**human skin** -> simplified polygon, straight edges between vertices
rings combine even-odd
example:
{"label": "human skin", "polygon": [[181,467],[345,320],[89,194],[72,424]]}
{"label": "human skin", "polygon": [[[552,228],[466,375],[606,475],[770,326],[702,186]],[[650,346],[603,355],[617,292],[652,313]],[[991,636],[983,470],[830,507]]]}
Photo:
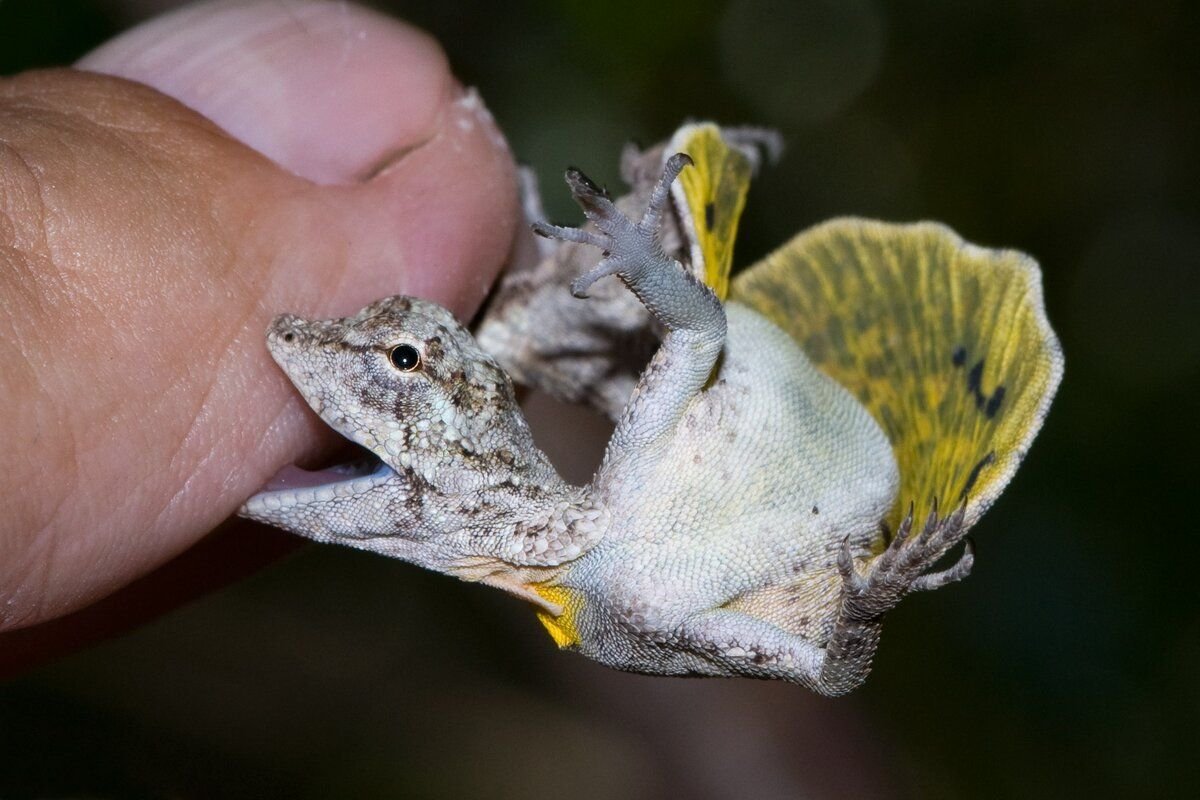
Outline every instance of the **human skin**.
{"label": "human skin", "polygon": [[[27,73],[0,81],[0,408],[0,438],[6,454],[0,480],[0,631],[15,631],[83,609],[188,550],[231,516],[242,501],[285,464],[327,459],[339,445],[270,362],[262,335],[272,316],[287,310],[313,317],[341,316],[387,294],[410,293],[443,303],[465,319],[475,310],[511,249],[519,217],[512,158],[485,109],[454,80],[442,50],[425,34],[348,4],[219,2],[189,8],[138,27],[83,58],[77,69]],[[249,523],[226,523],[222,546],[205,554],[212,577],[154,584],[156,593],[194,592],[263,552]],[[80,635],[68,625],[56,634],[52,625],[0,636],[0,668]]]}

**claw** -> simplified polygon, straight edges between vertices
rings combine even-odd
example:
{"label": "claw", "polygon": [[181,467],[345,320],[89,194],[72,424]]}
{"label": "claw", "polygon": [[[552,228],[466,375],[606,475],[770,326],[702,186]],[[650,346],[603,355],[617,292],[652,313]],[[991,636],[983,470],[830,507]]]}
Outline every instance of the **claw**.
{"label": "claw", "polygon": [[963,533],[963,523],[965,512],[965,503],[957,508],[952,514],[940,521],[936,533],[931,537],[928,545],[929,549],[936,552],[940,555],[955,545]]}
{"label": "claw", "polygon": [[892,542],[906,540],[909,536],[911,532],[914,519],[915,507],[915,503],[910,500],[908,511],[906,515],[901,522],[892,538]]}
{"label": "claw", "polygon": [[574,197],[588,218],[593,221],[620,215],[606,191],[597,185],[581,171],[575,168],[569,168],[565,174],[565,179]]}
{"label": "claw", "polygon": [[972,540],[968,538],[965,543],[963,554],[953,566],[943,571],[921,575],[912,582],[909,591],[930,591],[963,579],[969,575],[973,567],[975,550]]}
{"label": "claw", "polygon": [[918,537],[918,541],[922,546],[927,546],[936,533],[942,528],[944,521],[940,524],[939,521],[937,497],[933,497],[931,508],[927,516],[921,532]]}
{"label": "claw", "polygon": [[577,167],[569,167],[565,172],[565,179],[574,196],[594,196],[608,198],[607,192],[593,181]]}

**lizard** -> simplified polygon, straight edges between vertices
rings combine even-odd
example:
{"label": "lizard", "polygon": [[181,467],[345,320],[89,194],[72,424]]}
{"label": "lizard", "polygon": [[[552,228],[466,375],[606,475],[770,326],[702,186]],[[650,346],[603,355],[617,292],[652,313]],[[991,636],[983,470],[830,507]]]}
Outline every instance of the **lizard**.
{"label": "lizard", "polygon": [[[535,233],[560,242],[532,278],[518,276],[491,311],[478,340],[446,310],[419,297],[385,297],[354,315],[337,321],[280,315],[267,332],[268,350],[317,415],[376,459],[369,470],[347,470],[318,485],[270,486],[242,506],[242,514],[322,542],[338,542],[497,587],[531,602],[558,645],[611,667],[657,675],[744,676],[790,680],[829,697],[851,692],[867,678],[885,614],[911,591],[930,590],[967,577],[975,558],[969,540],[957,560],[944,570],[934,566],[968,531],[1013,473],[1044,415],[1061,375],[1061,352],[1041,310],[1033,260],[1011,252],[966,246],[940,225],[900,229],[851,219],[806,233],[734,281],[730,297],[721,297],[727,266],[707,264],[696,230],[713,229],[711,212],[691,212],[692,226],[680,225],[689,200],[671,192],[695,159],[671,146],[650,157],[662,166],[653,180],[636,183],[633,199],[616,204],[578,169],[567,171],[567,182],[590,223],[583,229],[535,223]],[[848,332],[811,277],[829,259],[811,254],[843,246],[846,264],[888,264],[898,248],[909,251],[920,283],[941,271],[954,274],[949,293],[956,301],[933,317],[946,350],[901,388],[922,399],[905,405],[879,389],[909,362],[889,356],[905,349],[911,329],[881,340],[870,319]],[[528,381],[574,393],[617,419],[595,477],[585,486],[568,485],[534,442],[502,361],[519,368]],[[538,303],[562,303],[604,290],[592,320],[601,345],[650,335],[650,360],[631,357],[637,372],[621,363],[622,347],[602,347],[584,360],[555,359],[514,346],[497,319],[536,321]],[[738,163],[744,146],[711,126],[699,134],[725,159]],[[961,329],[962,300],[974,301],[991,315],[985,331]],[[904,306],[883,291],[858,290],[863,308]],[[795,330],[794,312],[808,303],[807,323],[820,329]],[[1001,303],[987,309],[994,292],[978,288],[1001,283]],[[699,196],[722,196],[720,175]],[[706,249],[709,261],[728,261],[722,247]],[[856,382],[844,375],[848,366],[864,376]]]}

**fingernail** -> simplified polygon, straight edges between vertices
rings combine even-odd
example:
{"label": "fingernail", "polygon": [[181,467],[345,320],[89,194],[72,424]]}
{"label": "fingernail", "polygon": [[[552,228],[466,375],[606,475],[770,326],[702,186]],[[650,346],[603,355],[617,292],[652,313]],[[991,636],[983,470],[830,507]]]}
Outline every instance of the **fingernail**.
{"label": "fingernail", "polygon": [[251,3],[224,0],[189,6],[143,23],[94,50],[77,63],[79,68],[136,80],[164,92],[211,119],[230,134],[296,174],[324,185],[365,180],[408,148],[418,146],[437,130],[439,113],[460,92],[441,49],[428,35],[400,22],[353,4],[305,1]]}

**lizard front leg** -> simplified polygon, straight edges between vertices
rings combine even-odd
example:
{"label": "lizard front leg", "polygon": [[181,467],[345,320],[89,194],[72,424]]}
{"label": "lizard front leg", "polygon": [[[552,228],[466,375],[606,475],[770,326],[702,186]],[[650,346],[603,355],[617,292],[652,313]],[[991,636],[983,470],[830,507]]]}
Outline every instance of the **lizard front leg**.
{"label": "lizard front leg", "polygon": [[[537,388],[565,402],[586,404],[616,421],[624,409],[639,376],[659,344],[660,334],[650,323],[650,315],[637,299],[617,284],[598,286],[585,305],[571,299],[569,288],[574,278],[598,264],[602,254],[589,246],[537,237],[541,263],[505,271],[475,332],[480,345],[493,356],[516,382]],[[644,152],[630,146],[622,154],[621,173],[631,192],[613,202],[622,210],[643,209],[662,173],[663,145]],[[522,172],[522,199],[527,221],[533,223],[545,219],[532,173]],[[668,253],[681,256],[686,252],[674,214],[666,214],[660,237]]]}
{"label": "lizard front leg", "polygon": [[572,293],[582,298],[593,283],[609,275],[617,275],[667,331],[660,347],[639,380],[614,433],[609,450],[610,461],[630,451],[639,450],[673,431],[687,406],[708,380],[725,341],[726,318],[716,294],[663,252],[659,231],[662,217],[670,202],[670,185],[691,159],[683,153],[670,157],[641,219],[635,222],[620,211],[602,190],[576,169],[566,173],[572,193],[597,231],[537,224],[533,230],[543,236],[599,247],[606,257],[572,284]]}

